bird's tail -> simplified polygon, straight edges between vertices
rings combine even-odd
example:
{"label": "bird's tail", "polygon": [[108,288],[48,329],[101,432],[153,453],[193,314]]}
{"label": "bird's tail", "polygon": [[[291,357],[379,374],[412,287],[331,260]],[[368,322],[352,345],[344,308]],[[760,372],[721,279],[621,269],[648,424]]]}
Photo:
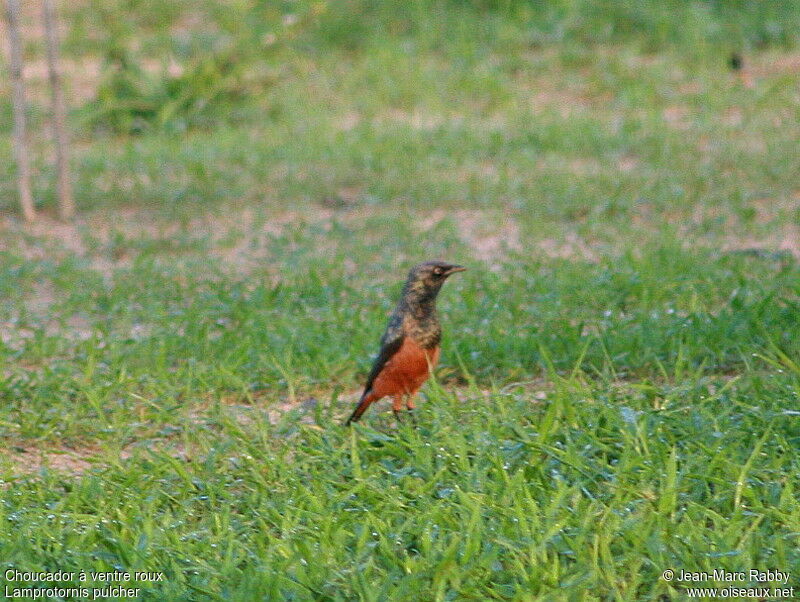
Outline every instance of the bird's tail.
{"label": "bird's tail", "polygon": [[352,422],[357,422],[366,410],[377,398],[372,394],[368,394],[365,392],[352,414],[345,423],[345,426],[350,426]]}

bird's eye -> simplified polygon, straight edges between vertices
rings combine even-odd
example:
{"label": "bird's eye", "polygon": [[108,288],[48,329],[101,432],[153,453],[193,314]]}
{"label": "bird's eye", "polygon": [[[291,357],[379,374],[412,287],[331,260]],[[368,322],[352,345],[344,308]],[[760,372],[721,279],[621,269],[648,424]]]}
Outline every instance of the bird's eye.
{"label": "bird's eye", "polygon": [[441,275],[443,271],[442,268],[438,267],[437,267],[433,269],[433,273],[436,275]]}

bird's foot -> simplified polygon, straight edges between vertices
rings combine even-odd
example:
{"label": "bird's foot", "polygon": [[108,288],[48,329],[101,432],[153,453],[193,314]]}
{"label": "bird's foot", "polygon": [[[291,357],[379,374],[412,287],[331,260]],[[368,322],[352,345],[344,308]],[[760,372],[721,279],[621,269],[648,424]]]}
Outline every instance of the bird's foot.
{"label": "bird's foot", "polygon": [[414,410],[410,408],[405,413],[400,410],[393,410],[393,412],[398,424],[406,423],[406,418],[407,416],[413,426],[416,427],[418,426],[416,414]]}

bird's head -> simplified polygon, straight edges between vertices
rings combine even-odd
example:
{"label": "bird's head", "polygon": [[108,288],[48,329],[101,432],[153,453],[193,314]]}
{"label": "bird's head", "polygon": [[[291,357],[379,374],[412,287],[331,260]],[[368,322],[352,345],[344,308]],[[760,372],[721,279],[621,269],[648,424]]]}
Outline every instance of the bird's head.
{"label": "bird's head", "polygon": [[429,261],[415,265],[411,270],[406,283],[405,290],[406,295],[410,295],[420,300],[431,299],[435,298],[446,279],[454,273],[464,271],[465,267],[442,261]]}

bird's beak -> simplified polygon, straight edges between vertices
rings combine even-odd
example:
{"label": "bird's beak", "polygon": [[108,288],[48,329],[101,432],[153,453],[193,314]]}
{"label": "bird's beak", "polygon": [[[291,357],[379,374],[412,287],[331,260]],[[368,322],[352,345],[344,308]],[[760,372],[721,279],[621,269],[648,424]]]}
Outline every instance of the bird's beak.
{"label": "bird's beak", "polygon": [[454,273],[459,272],[465,271],[467,268],[459,265],[452,265],[446,270],[445,275],[449,276]]}

